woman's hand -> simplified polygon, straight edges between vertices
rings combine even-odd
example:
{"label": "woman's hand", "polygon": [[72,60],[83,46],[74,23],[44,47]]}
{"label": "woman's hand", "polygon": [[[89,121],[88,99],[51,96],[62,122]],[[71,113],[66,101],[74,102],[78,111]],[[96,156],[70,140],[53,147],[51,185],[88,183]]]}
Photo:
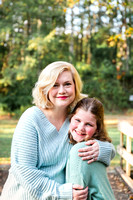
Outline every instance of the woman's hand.
{"label": "woman's hand", "polygon": [[74,184],[73,187],[73,200],[86,200],[88,195],[88,188],[87,186],[84,190],[83,187],[77,184]]}
{"label": "woman's hand", "polygon": [[99,145],[97,141],[95,140],[90,140],[86,142],[86,145],[90,145],[84,148],[82,148],[78,150],[80,153],[78,155],[83,158],[81,159],[84,160],[88,160],[88,164],[89,164],[97,160],[99,153]]}

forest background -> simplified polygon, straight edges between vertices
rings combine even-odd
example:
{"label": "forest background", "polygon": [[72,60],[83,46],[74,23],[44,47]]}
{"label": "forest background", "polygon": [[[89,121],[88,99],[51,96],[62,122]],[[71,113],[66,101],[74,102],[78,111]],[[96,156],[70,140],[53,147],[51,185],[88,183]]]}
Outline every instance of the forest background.
{"label": "forest background", "polygon": [[54,61],[61,60],[73,63],[77,69],[83,81],[83,93],[87,94],[91,97],[98,97],[103,103],[106,111],[111,112],[129,110],[133,108],[133,103],[132,99],[133,91],[133,59],[132,55],[133,51],[133,2],[129,0],[41,0],[1,0],[0,3],[0,109],[12,113],[19,114],[32,104],[32,89],[41,70],[48,64]]}

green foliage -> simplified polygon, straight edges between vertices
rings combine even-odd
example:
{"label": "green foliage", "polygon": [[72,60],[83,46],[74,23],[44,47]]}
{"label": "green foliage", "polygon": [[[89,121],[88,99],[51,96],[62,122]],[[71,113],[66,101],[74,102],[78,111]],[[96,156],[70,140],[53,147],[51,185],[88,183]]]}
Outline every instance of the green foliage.
{"label": "green foliage", "polygon": [[60,35],[56,34],[55,27],[63,27],[65,23],[65,13],[63,10],[64,2],[57,2],[52,0],[48,1],[41,0],[36,2],[31,0],[25,1],[11,1],[7,0],[2,2],[0,6],[0,70],[1,68],[0,77],[0,102],[3,108],[11,112],[21,107],[21,105],[25,106],[31,104],[32,100],[31,93],[38,76],[41,70],[48,64],[56,60],[68,60],[69,54],[68,47],[68,41],[66,35],[62,34]]}
{"label": "green foliage", "polygon": [[114,58],[115,60],[115,48],[111,47],[113,48],[110,48],[106,46],[107,47],[99,47],[94,49],[93,54],[93,58],[95,61],[97,65],[98,68],[100,64],[103,63],[103,62],[105,59],[110,61],[111,63]]}
{"label": "green foliage", "polygon": [[[96,96],[103,102],[108,110],[125,109],[129,108],[133,105],[129,101],[129,95],[133,93],[133,62],[132,55],[133,51],[132,38],[133,31],[132,26],[132,11],[133,3],[127,3],[117,2],[117,6],[109,1],[97,1],[97,12],[91,8],[96,6],[96,1],[80,1],[48,0],[50,1],[43,0],[33,1],[29,0],[17,1],[18,0],[11,1],[7,0],[0,3],[0,106],[4,109],[13,112],[19,113],[18,110],[23,106],[31,105],[32,101],[32,89],[41,70],[48,64],[57,60],[63,60],[71,62],[76,66],[82,78],[84,85],[83,91],[91,96]],[[122,32],[122,27],[125,28],[125,33]],[[115,23],[119,26],[117,30],[116,27]]]}
{"label": "green foliage", "polygon": [[82,63],[80,68],[78,64],[78,69],[80,72],[83,82],[83,92],[87,94],[91,97],[96,97],[100,99],[103,103],[105,108],[110,111],[112,111],[124,109],[128,108],[129,104],[128,97],[129,99],[129,92],[128,92],[124,90],[120,81],[116,79],[117,74],[116,71],[115,67],[107,60],[104,60],[104,61],[101,66],[99,64],[99,68],[95,67],[95,63],[92,65],[83,65]]}
{"label": "green foliage", "polygon": [[19,109],[15,109],[15,111],[11,113],[12,117],[12,119],[19,119],[25,110],[26,110],[30,107],[34,105],[31,104],[27,105],[26,103],[26,106],[21,105]]}

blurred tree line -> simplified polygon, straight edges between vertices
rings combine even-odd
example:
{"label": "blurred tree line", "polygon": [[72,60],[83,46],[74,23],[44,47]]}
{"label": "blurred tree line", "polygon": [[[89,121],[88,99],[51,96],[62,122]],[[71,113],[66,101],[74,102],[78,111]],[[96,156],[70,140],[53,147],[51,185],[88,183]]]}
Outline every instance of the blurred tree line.
{"label": "blurred tree line", "polygon": [[54,61],[61,60],[72,62],[79,72],[84,83],[83,92],[92,97],[97,97],[103,102],[106,109],[110,111],[127,109],[131,107],[129,100],[129,95],[133,94],[133,59],[132,55],[133,51],[133,2],[129,0],[49,0],[25,0],[21,1],[15,0],[1,0],[0,7],[0,107],[9,112],[31,105],[32,101],[32,89],[41,70],[48,64]]}

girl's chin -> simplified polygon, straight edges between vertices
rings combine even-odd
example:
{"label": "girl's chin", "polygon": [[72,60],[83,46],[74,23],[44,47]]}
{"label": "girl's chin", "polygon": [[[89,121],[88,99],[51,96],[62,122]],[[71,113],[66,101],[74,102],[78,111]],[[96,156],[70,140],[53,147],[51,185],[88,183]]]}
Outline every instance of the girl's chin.
{"label": "girl's chin", "polygon": [[85,141],[85,137],[84,139],[75,139],[75,141],[79,143],[80,142],[81,142]]}

